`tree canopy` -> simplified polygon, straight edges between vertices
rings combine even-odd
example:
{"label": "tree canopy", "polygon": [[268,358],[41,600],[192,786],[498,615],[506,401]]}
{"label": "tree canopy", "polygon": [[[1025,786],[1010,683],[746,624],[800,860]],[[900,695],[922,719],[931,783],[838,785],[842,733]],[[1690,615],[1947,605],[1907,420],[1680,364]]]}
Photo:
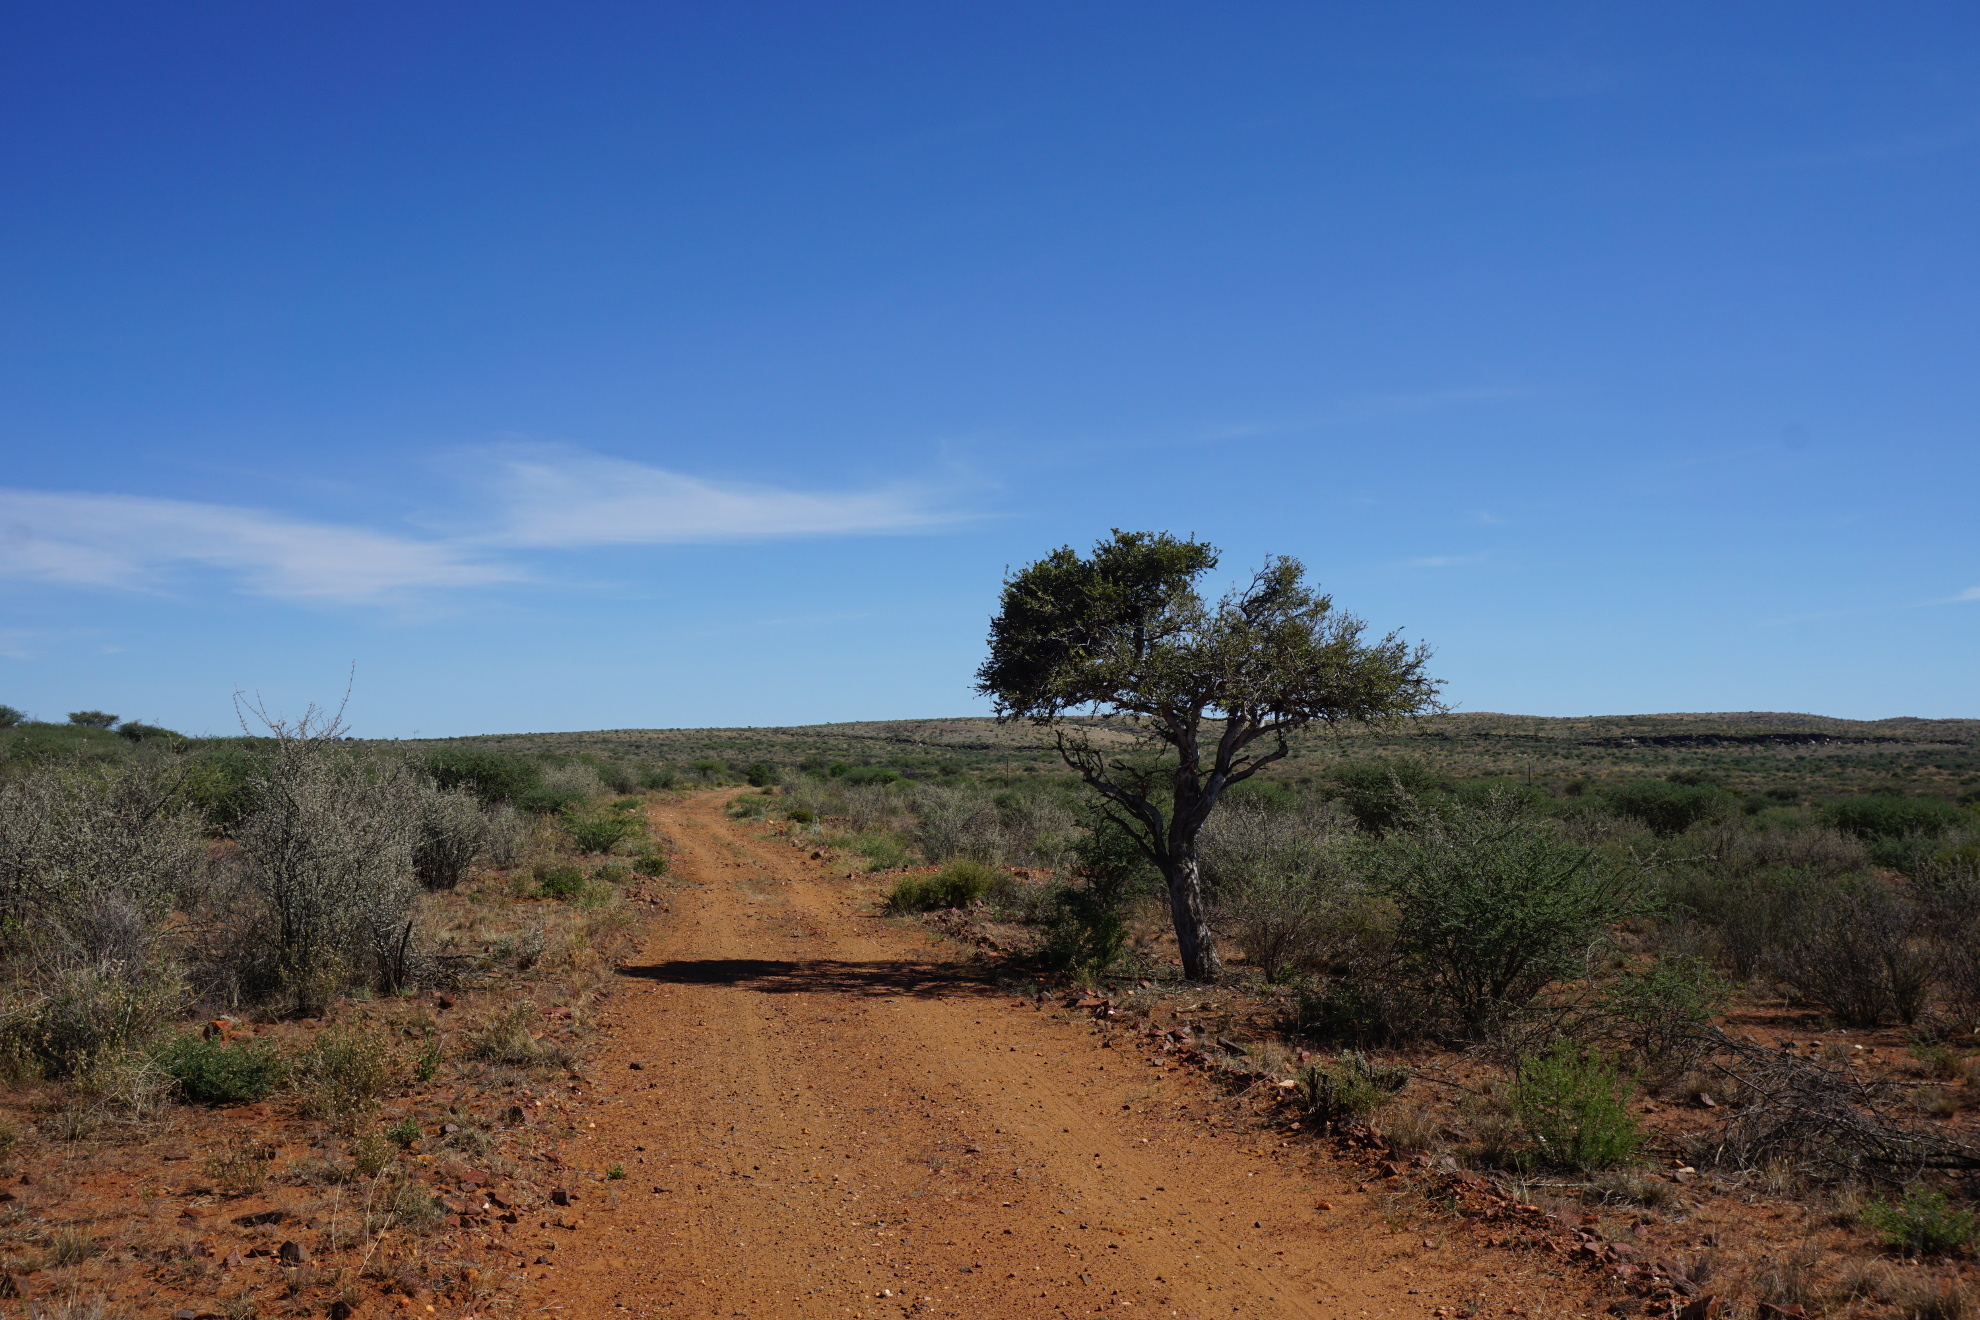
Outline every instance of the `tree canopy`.
{"label": "tree canopy", "polygon": [[[1007,578],[976,691],[993,699],[998,716],[1056,726],[1060,755],[1099,795],[1165,877],[1187,976],[1212,980],[1219,970],[1210,933],[1203,920],[1195,851],[1197,837],[1223,791],[1290,753],[1288,735],[1313,723],[1380,722],[1439,708],[1427,648],[1406,643],[1395,632],[1369,642],[1364,621],[1334,610],[1331,598],[1309,589],[1299,560],[1271,556],[1249,582],[1208,603],[1196,583],[1220,562],[1217,549],[1193,538],[1116,530],[1086,557],[1066,546]],[[1158,759],[1109,752],[1064,718],[1079,712],[1122,717],[1163,752]]]}

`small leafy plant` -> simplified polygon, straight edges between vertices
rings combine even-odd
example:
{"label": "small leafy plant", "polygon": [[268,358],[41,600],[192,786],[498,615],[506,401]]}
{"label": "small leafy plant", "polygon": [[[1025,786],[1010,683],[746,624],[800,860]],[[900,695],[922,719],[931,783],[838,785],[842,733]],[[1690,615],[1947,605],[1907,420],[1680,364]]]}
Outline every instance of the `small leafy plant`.
{"label": "small leafy plant", "polygon": [[587,814],[572,810],[565,813],[564,823],[566,831],[579,851],[588,854],[601,854],[609,852],[619,844],[641,836],[645,831],[643,821],[623,813]]}
{"label": "small leafy plant", "polygon": [[414,1119],[407,1117],[394,1126],[385,1130],[384,1137],[404,1151],[410,1151],[423,1135],[420,1127]]}
{"label": "small leafy plant", "polygon": [[537,876],[539,891],[543,896],[566,902],[582,896],[586,892],[587,880],[582,870],[576,866],[544,867]]}
{"label": "small leafy plant", "polygon": [[1527,1061],[1520,1071],[1510,1094],[1514,1117],[1532,1145],[1526,1160],[1581,1171],[1612,1168],[1632,1162],[1646,1139],[1640,1124],[1626,1107],[1633,1086],[1606,1056],[1578,1049],[1571,1041],[1561,1040],[1547,1054]]}
{"label": "small leafy plant", "polygon": [[1878,1200],[1868,1203],[1860,1214],[1865,1224],[1881,1234],[1889,1246],[1913,1255],[1950,1255],[1966,1250],[1980,1234],[1980,1216],[1951,1206],[1945,1193],[1914,1183],[1895,1206]]}
{"label": "small leafy plant", "polygon": [[171,1079],[186,1102],[219,1105],[251,1103],[265,1099],[281,1085],[286,1073],[285,1061],[273,1048],[258,1042],[225,1043],[190,1033],[173,1037],[155,1049],[154,1060]]}

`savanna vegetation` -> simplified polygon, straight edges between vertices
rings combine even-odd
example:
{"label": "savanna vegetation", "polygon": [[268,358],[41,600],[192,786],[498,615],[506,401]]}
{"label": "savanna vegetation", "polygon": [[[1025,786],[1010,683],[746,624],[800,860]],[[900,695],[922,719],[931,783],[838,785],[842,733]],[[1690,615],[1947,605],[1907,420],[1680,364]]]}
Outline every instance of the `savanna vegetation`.
{"label": "savanna vegetation", "polygon": [[[645,828],[646,781],[678,777],[589,757],[529,756],[355,741],[319,712],[292,723],[258,716],[255,736],[198,740],[94,711],[43,724],[7,711],[0,750],[0,1173],[35,1186],[0,1207],[0,1294],[90,1296],[89,1280],[142,1264],[158,1294],[247,1314],[276,1305],[348,1314],[382,1292],[487,1305],[514,1291],[513,1260],[463,1260],[445,1230],[485,1220],[459,1188],[501,1177],[512,1207],[546,1201],[553,1188],[526,1164],[584,1078],[584,1041],[612,960],[629,946],[637,906],[665,893],[666,854]],[[189,1218],[224,1210],[246,1229],[240,1247],[166,1248],[145,1210],[162,1176],[156,1145],[192,1150]],[[283,1221],[280,1289],[266,1296],[266,1271],[241,1271],[238,1257]],[[70,1249],[67,1223],[113,1229],[122,1254]],[[94,1183],[49,1174],[93,1162],[104,1171]]]}
{"label": "savanna vegetation", "polygon": [[[53,1147],[126,1140],[189,1115],[270,1105],[319,1134],[318,1165],[277,1165],[253,1145],[215,1146],[206,1178],[240,1197],[275,1183],[368,1189],[355,1250],[392,1225],[425,1232],[452,1212],[419,1153],[459,1170],[498,1163],[529,1128],[502,1117],[569,1088],[600,960],[630,929],[629,900],[665,893],[666,853],[643,823],[654,794],[723,789],[732,815],[884,883],[883,910],[978,945],[1036,987],[1062,986],[1160,1051],[1191,1051],[1237,1092],[1271,1097],[1286,1130],[1342,1136],[1428,1170],[1468,1169],[1544,1207],[1618,1226],[1699,1223],[1698,1250],[1671,1267],[1734,1307],[1945,1315],[1964,1303],[1980,1123],[1980,721],[1841,721],[1772,714],[1549,720],[1436,712],[1419,651],[1363,636],[1282,562],[1225,602],[1193,595],[1204,555],[1171,540],[1154,544],[1151,652],[1111,605],[1087,621],[1112,658],[987,667],[980,680],[1016,719],[358,743],[319,719],[226,739],[190,738],[95,710],[44,723],[0,707],[0,1056],[13,1087],[0,1170]],[[46,1225],[4,1221],[0,1272],[34,1270],[58,1252]],[[1784,1206],[1801,1246],[1740,1246],[1737,1207]],[[1249,699],[1230,656],[1263,645],[1283,662],[1268,699]],[[450,1133],[392,1106],[443,1085],[459,1110]],[[1222,681],[1170,699],[1193,665]],[[392,1268],[435,1276],[413,1249]],[[1059,576],[1093,576],[1077,555]]]}

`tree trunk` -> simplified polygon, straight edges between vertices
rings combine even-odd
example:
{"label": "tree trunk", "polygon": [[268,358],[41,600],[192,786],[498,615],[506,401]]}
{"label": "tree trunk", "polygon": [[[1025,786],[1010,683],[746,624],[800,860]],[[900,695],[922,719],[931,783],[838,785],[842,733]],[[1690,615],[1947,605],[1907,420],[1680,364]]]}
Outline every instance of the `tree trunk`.
{"label": "tree trunk", "polygon": [[1172,917],[1186,978],[1193,981],[1212,982],[1218,979],[1221,969],[1214,946],[1214,938],[1204,918],[1198,862],[1193,852],[1162,866],[1169,896]]}

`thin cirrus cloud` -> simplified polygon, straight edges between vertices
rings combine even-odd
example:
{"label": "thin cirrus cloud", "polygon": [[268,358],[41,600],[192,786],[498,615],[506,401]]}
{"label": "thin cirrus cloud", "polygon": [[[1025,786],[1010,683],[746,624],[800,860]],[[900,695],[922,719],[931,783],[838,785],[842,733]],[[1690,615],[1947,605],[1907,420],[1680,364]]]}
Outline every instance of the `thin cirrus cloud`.
{"label": "thin cirrus cloud", "polygon": [[167,590],[185,570],[203,568],[230,574],[247,594],[306,601],[369,601],[420,589],[473,587],[520,580],[518,569],[481,561],[454,546],[371,530],[303,519],[242,507],[136,496],[0,489],[0,577],[70,587],[151,591]]}
{"label": "thin cirrus cloud", "polygon": [[926,530],[959,521],[959,515],[934,509],[925,494],[907,486],[870,491],[812,493],[751,484],[714,482],[639,463],[568,450],[510,451],[495,454],[494,473],[482,480],[501,509],[495,541],[515,546],[568,547],[604,545],[709,543],[748,539],[890,533]]}
{"label": "thin cirrus cloud", "polygon": [[512,558],[528,550],[906,532],[953,523],[958,515],[935,511],[911,490],[824,493],[711,482],[643,464],[567,450],[496,454],[462,475],[485,492],[493,506],[472,509],[472,524],[490,530],[471,536],[439,537],[411,535],[228,505],[127,495],[0,489],[0,578],[64,587],[158,592],[178,589],[188,570],[210,570],[232,578],[244,594],[304,602],[372,604],[420,593],[525,583],[538,576]]}

